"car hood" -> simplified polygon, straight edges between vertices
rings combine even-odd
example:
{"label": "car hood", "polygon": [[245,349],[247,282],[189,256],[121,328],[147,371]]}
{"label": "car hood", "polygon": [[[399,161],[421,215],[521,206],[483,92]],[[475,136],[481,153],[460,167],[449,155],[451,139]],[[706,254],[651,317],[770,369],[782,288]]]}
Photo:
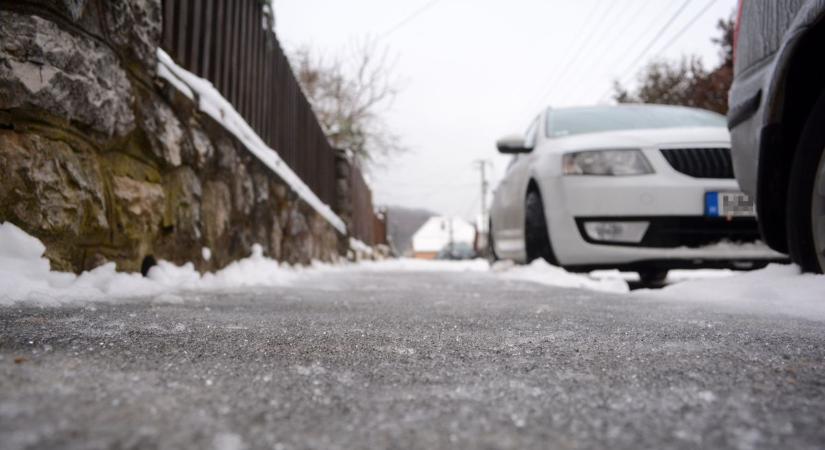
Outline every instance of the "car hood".
{"label": "car hood", "polygon": [[624,148],[644,148],[665,146],[712,145],[730,146],[730,134],[726,128],[718,127],[688,127],[686,128],[676,128],[641,130],[628,130],[577,135],[551,139],[553,150],[569,151],[595,149]]}

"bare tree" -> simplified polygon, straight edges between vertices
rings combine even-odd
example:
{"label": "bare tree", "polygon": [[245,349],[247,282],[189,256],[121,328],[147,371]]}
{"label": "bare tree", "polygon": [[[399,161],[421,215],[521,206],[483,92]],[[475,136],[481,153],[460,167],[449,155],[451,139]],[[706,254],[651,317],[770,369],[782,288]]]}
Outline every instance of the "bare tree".
{"label": "bare tree", "polygon": [[711,40],[720,47],[721,64],[713,70],[706,70],[700,58],[695,56],[682,58],[679,62],[665,61],[656,61],[649,64],[640,74],[638,87],[632,93],[617,82],[614,85],[614,99],[620,103],[644,103],[678,105],[697,107],[726,114],[728,110],[728,94],[733,78],[733,41],[734,19],[720,20],[717,26],[721,33],[720,37]]}
{"label": "bare tree", "polygon": [[380,163],[386,157],[403,151],[399,136],[392,131],[383,118],[392,105],[398,93],[398,81],[393,75],[394,66],[387,49],[380,50],[376,42],[365,40],[350,47],[345,56],[330,59],[315,55],[305,47],[293,53],[291,59],[296,76],[333,146],[350,151],[360,160],[372,164]]}

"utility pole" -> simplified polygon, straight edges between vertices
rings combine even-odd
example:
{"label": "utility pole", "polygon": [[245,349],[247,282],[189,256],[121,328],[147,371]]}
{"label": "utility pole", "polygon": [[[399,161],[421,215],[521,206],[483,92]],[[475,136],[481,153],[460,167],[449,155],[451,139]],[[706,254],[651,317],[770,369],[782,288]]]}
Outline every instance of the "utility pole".
{"label": "utility pole", "polygon": [[455,218],[451,217],[449,219],[449,242],[448,246],[449,250],[449,256],[451,260],[455,252],[454,226],[453,222]]}
{"label": "utility pole", "polygon": [[489,160],[478,160],[474,162],[475,167],[480,171],[481,179],[481,223],[479,228],[482,232],[486,232],[488,226],[487,221],[488,217],[487,202],[487,195],[489,187],[489,183],[487,179],[487,166],[492,167],[492,162]]}

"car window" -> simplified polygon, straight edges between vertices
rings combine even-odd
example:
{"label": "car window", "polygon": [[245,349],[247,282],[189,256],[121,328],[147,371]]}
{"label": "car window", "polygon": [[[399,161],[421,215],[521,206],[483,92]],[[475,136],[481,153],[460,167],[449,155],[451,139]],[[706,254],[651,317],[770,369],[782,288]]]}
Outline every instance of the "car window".
{"label": "car window", "polygon": [[554,138],[583,134],[629,130],[695,127],[726,127],[726,117],[715,113],[694,108],[667,106],[641,105],[629,106],[572,108],[552,110],[547,114],[547,137]]}
{"label": "car window", "polygon": [[533,121],[525,134],[525,145],[529,148],[535,147],[538,133],[539,119],[537,116]]}

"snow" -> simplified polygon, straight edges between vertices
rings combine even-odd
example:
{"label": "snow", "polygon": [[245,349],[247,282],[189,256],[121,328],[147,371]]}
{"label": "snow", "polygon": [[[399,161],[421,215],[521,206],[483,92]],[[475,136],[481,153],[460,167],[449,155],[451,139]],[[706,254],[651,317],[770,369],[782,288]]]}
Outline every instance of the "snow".
{"label": "snow", "polygon": [[736,274],[725,277],[718,277],[701,280],[693,280],[671,285],[660,290],[646,290],[638,291],[634,294],[641,297],[719,306],[740,312],[780,314],[815,320],[825,320],[825,276],[819,275],[802,274],[799,266],[774,264],[764,269]]}
{"label": "snow", "polygon": [[10,305],[20,302],[50,305],[84,302],[114,302],[127,299],[147,298],[152,304],[177,305],[185,302],[184,292],[218,291],[254,287],[276,287],[296,285],[308,279],[315,285],[322,276],[331,272],[471,272],[511,281],[525,281],[549,286],[578,289],[631,296],[640,300],[650,300],[726,308],[739,313],[781,314],[812,320],[825,320],[825,276],[803,274],[796,265],[772,265],[764,269],[751,272],[714,271],[674,271],[670,280],[683,280],[660,290],[640,290],[628,295],[628,276],[617,271],[586,274],[573,274],[539,260],[525,267],[501,261],[491,268],[486,260],[456,261],[432,261],[412,259],[400,259],[335,266],[317,263],[308,268],[293,267],[265,257],[261,246],[255,245],[249,257],[235,262],[215,273],[200,274],[191,263],[180,266],[161,260],[145,278],[137,274],[118,273],[112,263],[78,275],[53,271],[44,255],[46,248],[41,242],[10,223],[0,223],[0,305]]}
{"label": "snow", "polygon": [[618,277],[595,278],[585,274],[573,274],[561,268],[553,266],[542,260],[537,260],[526,266],[516,266],[511,263],[498,263],[493,267],[493,271],[498,273],[503,278],[511,280],[526,281],[557,287],[584,289],[602,292],[617,293],[624,294],[630,291],[628,283],[624,280]]}
{"label": "snow", "polygon": [[208,80],[199,77],[178,66],[166,52],[158,47],[158,75],[166,80],[182,93],[197,103],[200,110],[214,119],[246,146],[248,150],[282,179],[305,201],[341,233],[346,233],[346,225],[332,210],[329,206],[323,203],[317,196],[283,160],[274,149],[270,148],[235,109]]}
{"label": "snow", "polygon": [[462,219],[450,217],[432,217],[416,231],[412,238],[413,248],[416,253],[437,253],[449,245],[450,242],[457,243],[464,243],[472,247],[476,237],[476,230],[474,226]]}
{"label": "snow", "polygon": [[373,249],[362,241],[351,237],[349,240],[350,248],[354,251],[362,253],[368,255],[373,255]]}
{"label": "snow", "polygon": [[44,258],[45,246],[37,239],[30,236],[11,223],[2,223],[0,227],[0,305],[8,305],[18,302],[26,302],[49,305],[87,301],[109,301],[154,296],[153,303],[178,304],[183,300],[173,293],[184,291],[210,291],[248,287],[270,287],[290,285],[306,271],[285,265],[263,256],[262,247],[255,245],[251,257],[232,263],[221,271],[200,275],[191,263],[180,266],[161,260],[144,279],[141,275],[116,272],[115,264],[110,263],[79,275],[52,271],[48,260]]}

